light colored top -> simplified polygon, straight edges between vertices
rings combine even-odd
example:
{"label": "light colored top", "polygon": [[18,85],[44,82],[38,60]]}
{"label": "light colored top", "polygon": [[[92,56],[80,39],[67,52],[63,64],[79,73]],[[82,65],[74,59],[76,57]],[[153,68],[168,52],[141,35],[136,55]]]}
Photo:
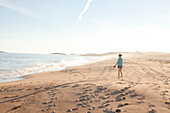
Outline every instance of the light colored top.
{"label": "light colored top", "polygon": [[117,61],[116,65],[118,65],[122,66],[123,64],[123,60],[120,56]]}

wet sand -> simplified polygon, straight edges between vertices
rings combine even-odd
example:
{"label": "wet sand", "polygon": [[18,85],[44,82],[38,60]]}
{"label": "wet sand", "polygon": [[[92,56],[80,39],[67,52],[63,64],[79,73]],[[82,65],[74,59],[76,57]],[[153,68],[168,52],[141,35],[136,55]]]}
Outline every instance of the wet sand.
{"label": "wet sand", "polygon": [[117,68],[112,67],[116,62],[117,58],[116,57],[95,63],[89,64],[83,66],[71,67],[65,70],[50,72],[41,73],[32,75],[25,76],[25,80],[18,81],[5,83],[0,83],[0,108],[2,113],[115,113],[119,112],[132,113],[169,113],[170,111],[170,54],[166,53],[142,53],[139,52],[135,53],[123,53],[124,64],[123,68],[124,78],[117,78]]}

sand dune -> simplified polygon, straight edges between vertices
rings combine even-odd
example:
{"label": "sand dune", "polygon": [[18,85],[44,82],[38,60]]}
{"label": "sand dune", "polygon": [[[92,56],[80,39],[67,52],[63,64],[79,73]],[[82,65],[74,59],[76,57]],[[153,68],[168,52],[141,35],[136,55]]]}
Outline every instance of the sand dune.
{"label": "sand dune", "polygon": [[169,113],[170,111],[170,53],[143,53],[137,52],[135,53],[123,53],[124,65],[123,69],[124,77],[120,79],[117,78],[117,69],[112,67],[116,62],[116,57],[103,61],[82,66],[76,67],[72,67],[65,70],[53,72],[48,72],[26,76],[25,80],[0,84],[0,108],[2,113],[8,112],[11,113],[68,113],[115,113],[119,112],[132,113]]}

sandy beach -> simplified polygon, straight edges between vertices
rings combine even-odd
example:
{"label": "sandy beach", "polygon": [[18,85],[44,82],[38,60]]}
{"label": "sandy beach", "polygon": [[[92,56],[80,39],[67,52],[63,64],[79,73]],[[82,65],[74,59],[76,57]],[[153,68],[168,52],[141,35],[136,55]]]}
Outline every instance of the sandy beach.
{"label": "sandy beach", "polygon": [[124,77],[117,79],[117,68],[113,68],[113,66],[117,60],[117,56],[106,60],[81,66],[77,66],[68,68],[64,70],[59,71],[47,72],[25,76],[26,79],[19,81],[10,82],[4,83],[0,83],[0,113],[115,113],[119,112],[132,113],[170,113],[170,53],[144,53],[136,52],[134,53],[122,53],[124,61],[123,70]]}

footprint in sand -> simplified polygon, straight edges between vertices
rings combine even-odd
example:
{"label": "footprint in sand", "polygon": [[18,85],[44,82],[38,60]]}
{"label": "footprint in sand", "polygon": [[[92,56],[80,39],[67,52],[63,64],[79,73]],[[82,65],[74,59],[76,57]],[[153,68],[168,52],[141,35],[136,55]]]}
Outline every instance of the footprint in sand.
{"label": "footprint in sand", "polygon": [[80,99],[79,102],[81,102],[89,100],[89,97],[88,99],[86,98],[87,99],[84,98],[82,99]]}
{"label": "footprint in sand", "polygon": [[20,106],[16,106],[11,109],[6,112],[8,112],[19,109],[20,107],[21,109],[21,104]]}
{"label": "footprint in sand", "polygon": [[102,105],[105,107],[109,106],[111,104],[104,104],[106,105]]}
{"label": "footprint in sand", "polygon": [[95,96],[94,95],[90,95],[90,98],[95,98]]}
{"label": "footprint in sand", "polygon": [[100,91],[107,90],[107,87],[101,86],[97,86],[96,89]]}
{"label": "footprint in sand", "polygon": [[91,91],[93,90],[91,89],[88,89],[84,90],[84,92]]}
{"label": "footprint in sand", "polygon": [[21,91],[25,89],[19,89],[15,91]]}
{"label": "footprint in sand", "polygon": [[83,87],[83,89],[87,89],[91,87],[89,86],[87,87]]}
{"label": "footprint in sand", "polygon": [[52,100],[54,100],[54,98],[49,99]]}
{"label": "footprint in sand", "polygon": [[22,101],[20,100],[12,100],[11,103]]}
{"label": "footprint in sand", "polygon": [[82,93],[78,93],[75,95],[79,96],[77,95],[82,95]]}
{"label": "footprint in sand", "polygon": [[98,106],[98,108],[104,108],[104,106]]}
{"label": "footprint in sand", "polygon": [[57,104],[53,103],[53,107],[57,106],[55,105]]}
{"label": "footprint in sand", "polygon": [[121,112],[121,109],[116,109],[115,111],[111,109],[113,108],[111,108],[109,109],[107,108],[103,110],[103,112],[110,113],[116,113],[114,112],[118,113]]}
{"label": "footprint in sand", "polygon": [[92,107],[87,110],[95,110],[95,107]]}
{"label": "footprint in sand", "polygon": [[149,104],[148,107],[157,107],[155,105],[151,104]]}
{"label": "footprint in sand", "polygon": [[[50,110],[52,108],[50,107],[55,107],[57,105],[55,103],[48,105],[46,109],[40,110],[44,112]],[[49,102],[43,102],[45,103],[41,103],[44,105],[49,104]],[[53,110],[51,113],[55,113]],[[50,101],[50,103],[51,103],[51,102]]]}
{"label": "footprint in sand", "polygon": [[122,91],[122,92],[129,89],[130,88],[132,87],[126,87],[120,90]]}
{"label": "footprint in sand", "polygon": [[134,93],[135,94],[131,94],[130,97],[131,98],[133,98],[139,96],[138,94]]}
{"label": "footprint in sand", "polygon": [[129,91],[125,94],[130,94],[135,92],[135,90],[130,90],[132,91]]}
{"label": "footprint in sand", "polygon": [[7,98],[14,98],[19,97],[17,95],[13,95],[11,96],[7,96],[3,97],[4,99]]}
{"label": "footprint in sand", "polygon": [[108,101],[104,101],[103,104],[110,103],[110,102],[114,102],[114,100],[106,100]]}
{"label": "footprint in sand", "polygon": [[22,106],[17,106],[15,107],[14,107],[10,110],[15,110],[21,107]]}
{"label": "footprint in sand", "polygon": [[165,104],[170,105],[170,102],[165,102]]}
{"label": "footprint in sand", "polygon": [[112,101],[108,100],[106,101],[104,101],[103,104],[110,103]]}
{"label": "footprint in sand", "polygon": [[49,108],[47,108],[42,110],[40,111],[47,111],[51,109]]}
{"label": "footprint in sand", "polygon": [[103,112],[110,113],[116,113],[111,109],[113,108],[107,108],[103,110]]}
{"label": "footprint in sand", "polygon": [[91,100],[92,98],[89,97],[89,95],[86,95],[79,97],[79,99],[74,101],[75,102],[82,102]]}
{"label": "footprint in sand", "polygon": [[76,84],[71,87],[74,88],[80,86],[79,84]]}
{"label": "footprint in sand", "polygon": [[48,107],[52,107],[52,105],[48,105]]}
{"label": "footprint in sand", "polygon": [[65,88],[70,86],[63,86],[60,88]]}
{"label": "footprint in sand", "polygon": [[98,99],[95,99],[94,102],[100,102],[102,100]]}
{"label": "footprint in sand", "polygon": [[84,95],[78,98],[82,99],[80,98],[86,98],[90,96],[88,95]]}
{"label": "footprint in sand", "polygon": [[95,96],[99,96],[99,94],[97,93],[95,93]]}
{"label": "footprint in sand", "polygon": [[96,84],[86,83],[87,84],[82,84],[85,85],[96,86]]}
{"label": "footprint in sand", "polygon": [[78,104],[76,105],[78,106],[82,106],[84,104],[80,103]]}
{"label": "footprint in sand", "polygon": [[148,112],[150,113],[157,113],[156,110],[152,109],[152,110]]}
{"label": "footprint in sand", "polygon": [[52,103],[54,101],[51,101],[47,102],[43,102],[42,104],[44,105]]}
{"label": "footprint in sand", "polygon": [[100,106],[97,107],[99,108],[104,108],[110,105],[111,104],[103,104]]}
{"label": "footprint in sand", "polygon": [[45,105],[49,103],[48,102],[44,102],[41,104]]}
{"label": "footprint in sand", "polygon": [[124,104],[120,104],[116,107],[118,108],[123,107],[129,105],[129,103],[122,103]]}
{"label": "footprint in sand", "polygon": [[119,98],[118,98],[114,101],[117,102],[127,99],[125,98],[127,97],[121,97]]}
{"label": "footprint in sand", "polygon": [[100,99],[104,100],[110,98],[110,96],[99,96]]}
{"label": "footprint in sand", "polygon": [[32,89],[28,89],[25,91],[30,91]]}
{"label": "footprint in sand", "polygon": [[145,96],[140,96],[140,97],[136,99],[140,100],[144,100],[145,98]]}
{"label": "footprint in sand", "polygon": [[90,105],[86,104],[86,105],[81,106],[83,107],[92,107]]}
{"label": "footprint in sand", "polygon": [[54,101],[50,101],[47,103],[52,103]]}
{"label": "footprint in sand", "polygon": [[126,96],[127,95],[123,93],[119,95],[114,98],[117,99],[121,97]]}
{"label": "footprint in sand", "polygon": [[90,111],[86,111],[85,113],[92,113]]}
{"label": "footprint in sand", "polygon": [[34,88],[34,90],[37,90],[41,88],[39,88]]}
{"label": "footprint in sand", "polygon": [[108,95],[116,95],[123,92],[119,91],[115,91],[113,92],[112,92]]}
{"label": "footprint in sand", "polygon": [[91,103],[94,101],[92,100],[88,101]]}
{"label": "footprint in sand", "polygon": [[78,110],[78,108],[75,108],[67,110],[67,112],[71,112],[77,110]]}
{"label": "footprint in sand", "polygon": [[115,112],[121,112],[121,109],[116,109]]}
{"label": "footprint in sand", "polygon": [[131,98],[139,97],[136,99],[140,100],[144,100],[145,98],[145,96],[139,95],[136,93],[134,93],[130,95],[130,99]]}
{"label": "footprint in sand", "polygon": [[146,103],[144,101],[140,101],[136,102],[139,104]]}

